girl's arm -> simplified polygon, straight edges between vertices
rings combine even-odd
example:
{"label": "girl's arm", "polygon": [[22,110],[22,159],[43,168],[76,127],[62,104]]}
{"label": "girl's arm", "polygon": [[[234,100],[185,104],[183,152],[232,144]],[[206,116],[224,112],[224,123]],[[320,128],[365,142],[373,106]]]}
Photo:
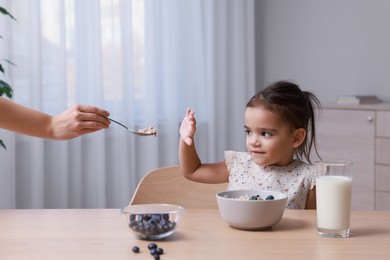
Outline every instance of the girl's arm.
{"label": "girl's arm", "polygon": [[0,128],[31,136],[48,139],[61,140],[71,139],[85,134],[94,132],[109,127],[110,121],[106,118],[109,114],[107,111],[91,106],[76,105],[66,110],[60,114],[53,116],[23,106],[6,99],[0,97]]}
{"label": "girl's arm", "polygon": [[305,209],[316,209],[316,187],[315,187],[309,191],[306,202]]}
{"label": "girl's arm", "polygon": [[221,183],[228,182],[228,178],[229,174],[226,165],[224,161],[218,163],[202,164],[200,159],[196,151],[194,141],[194,137],[196,130],[196,122],[193,111],[187,108],[186,115],[182,122],[180,129],[179,154],[179,161],[180,171],[186,178],[196,182],[209,183]]}

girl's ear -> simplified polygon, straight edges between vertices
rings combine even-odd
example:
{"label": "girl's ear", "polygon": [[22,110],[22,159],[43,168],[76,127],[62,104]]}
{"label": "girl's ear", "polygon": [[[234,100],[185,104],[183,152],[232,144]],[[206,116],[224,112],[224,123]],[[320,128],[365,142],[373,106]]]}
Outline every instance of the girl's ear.
{"label": "girl's ear", "polygon": [[304,128],[300,128],[296,130],[295,130],[293,134],[293,148],[295,149],[299,147],[304,141],[306,136],[306,130]]}

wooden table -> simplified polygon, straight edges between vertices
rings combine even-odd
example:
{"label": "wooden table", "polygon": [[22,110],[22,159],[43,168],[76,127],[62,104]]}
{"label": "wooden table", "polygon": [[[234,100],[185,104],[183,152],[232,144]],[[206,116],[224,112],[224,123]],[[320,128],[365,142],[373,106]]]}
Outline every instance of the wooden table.
{"label": "wooden table", "polygon": [[[316,212],[308,210],[286,210],[282,220],[270,231],[242,231],[231,228],[221,219],[218,210],[208,209],[187,209],[175,233],[167,239],[155,242],[166,251],[160,259],[213,259],[264,259],[268,260],[281,259],[322,259],[326,260],[343,259],[390,259],[390,211],[353,211],[351,221],[351,238],[325,238],[318,235],[316,228]],[[148,252],[147,246],[150,242],[137,239],[130,231],[122,220],[119,209],[46,209],[42,210],[0,210],[0,260],[17,259],[51,259],[91,260],[106,259],[114,260],[129,259],[154,259]],[[131,250],[133,246],[140,246],[142,253],[134,254]]]}

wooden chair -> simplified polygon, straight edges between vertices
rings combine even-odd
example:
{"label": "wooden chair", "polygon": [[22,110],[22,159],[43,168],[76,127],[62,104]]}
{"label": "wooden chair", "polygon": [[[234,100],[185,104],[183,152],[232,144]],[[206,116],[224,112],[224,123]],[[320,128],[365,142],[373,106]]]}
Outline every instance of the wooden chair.
{"label": "wooden chair", "polygon": [[181,205],[186,208],[217,208],[216,193],[221,191],[225,191],[227,187],[228,183],[220,184],[206,184],[194,182],[186,179],[179,171],[179,166],[170,166],[155,169],[151,171],[146,175],[143,178],[138,185],[136,190],[130,203],[130,205],[152,203],[161,203]]}

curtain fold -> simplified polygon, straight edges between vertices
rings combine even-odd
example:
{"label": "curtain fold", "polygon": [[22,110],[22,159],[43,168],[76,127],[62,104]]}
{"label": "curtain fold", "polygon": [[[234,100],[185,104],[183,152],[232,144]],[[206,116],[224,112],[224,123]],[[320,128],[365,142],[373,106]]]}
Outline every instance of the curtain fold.
{"label": "curtain fold", "polygon": [[53,141],[24,136],[0,130],[0,134],[9,149],[0,151],[0,208],[118,208],[128,204],[139,181],[146,173],[154,168],[178,164],[179,126],[188,106],[194,109],[199,124],[195,140],[199,155],[204,162],[223,160],[223,150],[245,150],[245,138],[243,118],[246,102],[255,93],[254,76],[254,0],[233,1],[210,0],[192,0],[188,1],[172,0],[99,0],[20,0],[0,1],[0,6],[5,6],[19,21],[1,30],[9,30],[6,35],[12,35],[12,48],[7,48],[11,58],[18,66],[10,69],[15,102],[52,114],[59,113],[74,103],[95,105],[109,110],[112,118],[136,129],[154,125],[158,130],[158,137],[136,137],[113,123],[109,129],[67,141]]}

